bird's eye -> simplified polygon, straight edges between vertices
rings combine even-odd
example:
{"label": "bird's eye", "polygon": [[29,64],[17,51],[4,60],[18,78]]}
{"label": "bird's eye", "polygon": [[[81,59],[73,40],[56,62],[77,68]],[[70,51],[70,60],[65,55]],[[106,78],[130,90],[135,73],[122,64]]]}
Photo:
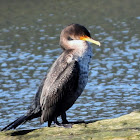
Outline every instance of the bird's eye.
{"label": "bird's eye", "polygon": [[74,40],[70,37],[68,37],[68,39],[69,41]]}

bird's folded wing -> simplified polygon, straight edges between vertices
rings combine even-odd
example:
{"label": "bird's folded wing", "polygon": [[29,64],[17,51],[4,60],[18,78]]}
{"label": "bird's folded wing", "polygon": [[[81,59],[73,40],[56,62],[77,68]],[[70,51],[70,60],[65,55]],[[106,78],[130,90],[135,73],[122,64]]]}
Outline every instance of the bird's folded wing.
{"label": "bird's folded wing", "polygon": [[60,58],[60,61],[59,59],[54,63],[55,65],[51,68],[45,81],[44,82],[43,90],[42,91],[40,101],[41,108],[42,112],[42,116],[41,117],[43,120],[43,122],[48,120],[52,115],[53,117],[55,110],[56,112],[56,107],[60,105],[67,97],[67,96],[72,97],[75,92],[77,89],[79,77],[79,66],[77,61],[75,60],[73,60],[69,63],[63,62],[64,60]]}

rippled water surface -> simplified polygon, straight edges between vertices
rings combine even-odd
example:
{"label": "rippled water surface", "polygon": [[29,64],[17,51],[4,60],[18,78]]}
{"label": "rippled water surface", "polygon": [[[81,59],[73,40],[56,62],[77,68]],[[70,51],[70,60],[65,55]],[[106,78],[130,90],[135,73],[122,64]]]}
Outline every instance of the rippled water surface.
{"label": "rippled water surface", "polygon": [[[100,47],[93,45],[93,58],[90,66],[89,79],[88,83],[83,93],[72,107],[67,113],[68,120],[75,121],[80,120],[91,121],[109,118],[114,118],[138,109],[140,108],[140,1],[138,0],[131,2],[131,0],[125,1],[114,1],[108,0],[109,5],[103,1],[95,3],[91,1],[81,1],[73,3],[70,1],[63,1],[59,2],[54,0],[50,2],[40,2],[30,0],[29,2],[17,1],[10,2],[6,1],[0,4],[0,74],[0,118],[1,128],[25,113],[33,98],[36,92],[41,80],[46,73],[48,69],[55,60],[61,53],[62,51],[59,45],[59,35],[62,29],[67,25],[71,23],[79,23],[85,25],[90,30],[92,37],[101,42],[102,46]],[[19,127],[21,129],[25,129],[36,128],[46,126],[46,124],[40,125],[38,118]]]}

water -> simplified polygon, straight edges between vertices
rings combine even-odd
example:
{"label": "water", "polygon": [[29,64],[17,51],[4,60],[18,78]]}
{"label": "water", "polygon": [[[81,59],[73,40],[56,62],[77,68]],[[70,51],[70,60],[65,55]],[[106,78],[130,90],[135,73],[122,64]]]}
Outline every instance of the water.
{"label": "water", "polygon": [[[25,113],[33,98],[36,92],[41,80],[46,73],[48,69],[55,60],[61,53],[62,51],[59,45],[59,35],[62,29],[67,25],[71,23],[78,23],[86,26],[90,31],[93,38],[100,41],[102,45],[101,47],[93,46],[93,58],[90,66],[89,79],[88,83],[83,93],[76,102],[71,109],[67,111],[68,120],[73,121],[81,120],[90,121],[117,117],[131,112],[140,108],[140,26],[140,1],[136,0],[132,2],[131,0],[123,1],[120,0],[114,1],[109,0],[105,2],[103,1],[96,2],[90,1],[79,1],[73,3],[72,1],[63,1],[59,2],[55,0],[51,1],[45,1],[41,2],[35,1],[14,1],[12,2],[8,1],[1,2],[0,7],[0,75],[0,118],[1,128],[5,126],[10,122]],[[40,125],[38,118],[19,127],[19,129],[27,129],[44,127],[47,124]]]}

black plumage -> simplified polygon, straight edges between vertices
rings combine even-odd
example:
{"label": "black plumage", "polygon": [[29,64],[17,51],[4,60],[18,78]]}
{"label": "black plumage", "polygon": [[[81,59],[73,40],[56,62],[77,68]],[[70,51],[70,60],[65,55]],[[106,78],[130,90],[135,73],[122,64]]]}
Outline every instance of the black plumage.
{"label": "black plumage", "polygon": [[[53,120],[58,126],[59,124],[56,117],[61,116],[63,124],[68,123],[67,119],[66,118],[66,111],[73,105],[76,100],[81,94],[87,82],[88,74],[88,68],[91,56],[91,50],[90,46],[87,41],[88,41],[92,40],[90,34],[86,28],[85,27],[78,24],[71,24],[62,30],[60,37],[60,43],[61,47],[65,50],[63,52],[53,64],[49,71],[47,75],[42,81],[40,85],[33,101],[26,114],[20,117],[16,120],[8,125],[0,131],[7,130],[9,130],[15,128],[19,125],[25,122],[34,118],[41,117],[41,123],[48,121],[48,126],[50,126]],[[99,42],[93,40],[93,43],[99,45]]]}

